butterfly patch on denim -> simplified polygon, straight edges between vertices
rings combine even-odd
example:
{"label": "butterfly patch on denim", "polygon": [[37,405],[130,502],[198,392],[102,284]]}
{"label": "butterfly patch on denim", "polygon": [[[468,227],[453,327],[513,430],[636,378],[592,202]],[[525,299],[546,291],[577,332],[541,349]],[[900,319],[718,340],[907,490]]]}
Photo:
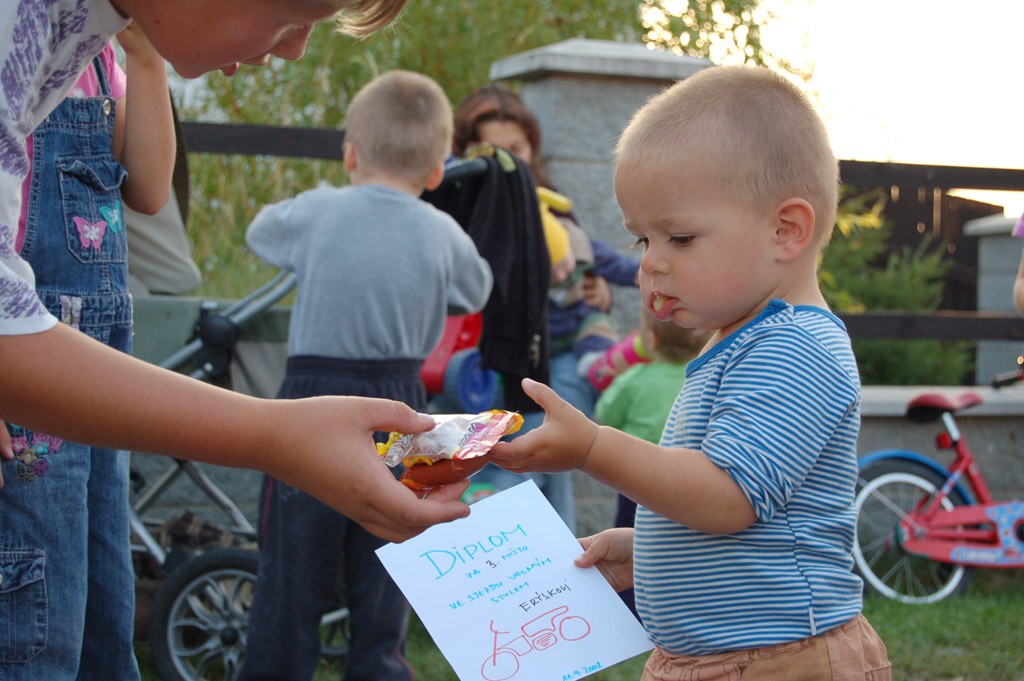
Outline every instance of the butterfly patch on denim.
{"label": "butterfly patch on denim", "polygon": [[14,463],[17,468],[17,479],[23,483],[28,483],[45,476],[51,465],[51,457],[57,454],[64,443],[63,439],[25,429],[16,425],[8,424],[14,455]]}
{"label": "butterfly patch on denim", "polygon": [[74,216],[72,220],[76,227],[81,245],[83,250],[88,250],[90,247],[97,252],[100,249],[106,230],[108,222],[101,220],[94,223],[88,221],[78,216]]}
{"label": "butterfly patch on denim", "polygon": [[120,231],[122,224],[121,212],[118,206],[101,206],[99,209],[101,216],[106,220],[108,228],[115,234]]}

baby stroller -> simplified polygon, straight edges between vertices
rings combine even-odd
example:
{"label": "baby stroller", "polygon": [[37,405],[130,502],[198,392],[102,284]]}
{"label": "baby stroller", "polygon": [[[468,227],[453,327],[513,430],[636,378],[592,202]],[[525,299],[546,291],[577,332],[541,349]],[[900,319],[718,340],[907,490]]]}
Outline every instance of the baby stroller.
{"label": "baby stroller", "polygon": [[[154,586],[150,613],[136,613],[147,631],[153,662],[163,681],[194,681],[235,678],[245,655],[249,611],[258,572],[259,554],[255,547],[256,529],[235,502],[213,480],[199,463],[177,458],[151,482],[133,470],[132,548],[137,568],[137,583]],[[222,308],[214,303],[202,303],[191,341],[159,363],[161,367],[185,373],[199,380],[220,382],[232,368],[246,324],[264,315],[295,288],[295,275],[282,272],[245,298]],[[495,372],[483,368],[476,347],[482,329],[480,314],[449,317],[443,339],[424,364],[421,375],[432,399],[432,410],[474,413],[492,406],[500,383]],[[160,499],[183,474],[227,519],[222,529],[189,514],[169,520],[152,513]],[[331,609],[321,618],[322,657],[329,661],[344,660],[348,650],[348,616],[342,584],[338,584]],[[467,161],[449,167],[444,182],[457,181],[480,171],[481,162]]]}
{"label": "baby stroller", "polygon": [[[258,553],[254,547],[257,531],[241,510],[197,462],[174,458],[171,465],[151,483],[133,469],[132,548],[140,594],[137,625],[147,630],[154,665],[164,681],[192,681],[234,678],[244,656],[249,608],[258,571]],[[195,338],[160,364],[163,368],[186,372],[198,380],[216,381],[226,373],[245,324],[266,311],[294,289],[294,275],[282,273],[244,299],[219,310],[213,304],[203,303],[195,331]],[[147,515],[177,479],[184,475],[228,520],[222,529],[189,513],[169,520]],[[347,610],[339,590],[335,604],[322,619],[324,659],[342,660],[347,652]],[[148,614],[145,610],[147,586],[154,592]]]}

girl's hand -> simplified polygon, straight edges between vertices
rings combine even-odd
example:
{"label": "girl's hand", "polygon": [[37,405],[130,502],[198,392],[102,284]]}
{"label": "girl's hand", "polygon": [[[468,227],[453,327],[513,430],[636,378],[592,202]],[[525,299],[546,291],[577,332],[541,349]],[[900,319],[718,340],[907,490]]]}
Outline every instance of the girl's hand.
{"label": "girl's hand", "polygon": [[522,384],[524,391],[546,412],[542,426],[508,442],[500,442],[491,450],[493,463],[514,472],[557,472],[581,468],[586,462],[590,447],[597,435],[598,426],[578,410],[558,396],[550,387],[529,379],[523,379]]}
{"label": "girl's hand", "polygon": [[125,52],[126,59],[138,58],[144,60],[149,64],[155,64],[164,70],[166,63],[149,41],[137,23],[133,21],[124,29],[117,34],[118,43]]}
{"label": "girl's hand", "polygon": [[[14,456],[10,434],[7,429],[5,422],[0,421],[0,457],[7,460],[13,460]],[[2,468],[0,468],[0,488],[4,486],[4,481],[2,472]]]}
{"label": "girl's hand", "polygon": [[577,567],[584,568],[596,566],[615,591],[620,592],[633,586],[633,542],[634,530],[630,528],[613,528],[591,536],[578,539],[585,552],[574,561]]}
{"label": "girl's hand", "polygon": [[276,413],[269,419],[277,425],[266,464],[259,466],[276,477],[315,496],[379,537],[392,541],[402,541],[437,523],[449,521],[469,515],[469,507],[458,500],[470,484],[466,481],[432,490],[429,495],[420,497],[400,483],[380,459],[372,438],[374,431],[394,431],[411,434],[429,430],[435,426],[433,418],[418,413],[402,403],[381,399],[331,396],[291,400],[275,400],[265,403]]}

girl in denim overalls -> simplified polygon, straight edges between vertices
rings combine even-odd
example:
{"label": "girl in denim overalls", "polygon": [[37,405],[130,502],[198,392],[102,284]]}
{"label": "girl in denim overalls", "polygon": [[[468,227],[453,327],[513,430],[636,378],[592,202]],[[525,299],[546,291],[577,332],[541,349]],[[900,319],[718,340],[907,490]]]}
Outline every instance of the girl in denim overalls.
{"label": "girl in denim overalls", "polygon": [[[137,679],[139,675],[132,648],[134,618],[134,577],[129,541],[129,452],[79,444],[7,423],[15,458],[0,495],[0,544],[7,550],[24,550],[24,598],[12,612],[16,646],[0,653],[0,676],[4,679]],[[132,304],[128,289],[126,234],[122,217],[121,188],[128,174],[114,154],[116,103],[107,68],[117,68],[111,43],[91,62],[98,93],[94,96],[69,96],[34,130],[32,169],[29,177],[21,256],[33,266],[39,299],[60,321],[113,348],[132,353]],[[164,182],[164,161],[147,164],[144,182]],[[163,186],[170,187],[169,172]],[[66,357],[69,367],[77,360]]]}

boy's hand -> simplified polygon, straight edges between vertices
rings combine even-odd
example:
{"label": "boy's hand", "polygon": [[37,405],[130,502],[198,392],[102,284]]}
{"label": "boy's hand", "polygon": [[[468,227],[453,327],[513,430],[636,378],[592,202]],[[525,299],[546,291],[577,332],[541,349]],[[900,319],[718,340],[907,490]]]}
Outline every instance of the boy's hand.
{"label": "boy's hand", "polygon": [[591,536],[578,539],[585,552],[574,560],[576,566],[582,568],[596,566],[616,592],[620,592],[633,586],[633,540],[634,530],[630,528],[613,528]]}
{"label": "boy's hand", "polygon": [[583,292],[585,304],[590,307],[602,310],[604,312],[609,312],[613,302],[612,292],[609,284],[605,278],[595,274],[588,272],[583,281]]}
{"label": "boy's hand", "polygon": [[524,391],[546,412],[542,426],[508,442],[500,442],[491,450],[493,463],[514,472],[558,472],[580,468],[584,465],[598,431],[598,425],[591,421],[582,413],[557,395],[550,387],[529,379],[523,379],[522,384]]}

